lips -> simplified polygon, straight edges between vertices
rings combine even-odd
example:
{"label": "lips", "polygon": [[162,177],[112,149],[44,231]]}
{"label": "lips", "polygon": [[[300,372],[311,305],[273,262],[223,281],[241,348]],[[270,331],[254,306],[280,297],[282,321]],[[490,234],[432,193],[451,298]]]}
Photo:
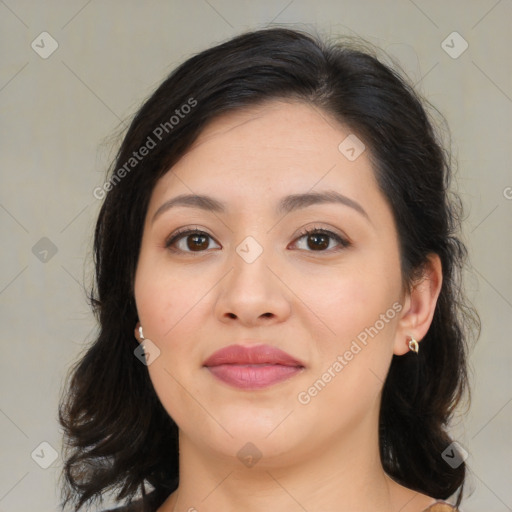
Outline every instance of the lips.
{"label": "lips", "polygon": [[248,347],[240,345],[231,345],[213,353],[203,364],[216,378],[232,386],[247,389],[255,389],[267,387],[276,383],[287,379],[304,370],[304,363],[285,352],[269,345],[260,345]]}
{"label": "lips", "polygon": [[285,352],[269,345],[261,345],[249,347],[245,347],[240,345],[231,345],[213,353],[204,363],[203,365],[208,367],[226,364],[252,365],[273,364],[285,366],[304,366],[301,362]]}

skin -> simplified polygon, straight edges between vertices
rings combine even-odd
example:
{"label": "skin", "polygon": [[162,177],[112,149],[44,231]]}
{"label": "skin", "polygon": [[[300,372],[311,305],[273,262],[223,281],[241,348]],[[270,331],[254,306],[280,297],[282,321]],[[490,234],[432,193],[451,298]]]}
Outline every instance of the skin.
{"label": "skin", "polygon": [[[162,404],[179,427],[180,486],[160,508],[159,512],[242,510],[249,512],[275,510],[298,511],[382,511],[420,512],[435,500],[397,484],[383,471],[378,452],[378,417],[382,387],[393,356],[406,354],[410,337],[421,340],[429,328],[442,281],[439,257],[431,255],[422,278],[408,291],[401,278],[398,237],[390,206],[376,184],[367,149],[354,161],[349,161],[337,147],[351,132],[318,109],[300,102],[274,101],[221,116],[209,123],[186,155],[155,185],[148,208],[135,282],[135,298],[144,336],[161,352],[147,368]],[[202,364],[214,351],[234,343],[274,345],[306,363],[303,371],[293,377],[263,390],[250,391],[234,388],[216,379]],[[346,365],[307,405],[298,402],[298,393],[308,390],[366,328],[371,326],[397,302],[402,308]],[[361,204],[369,217],[344,204],[317,204],[280,216],[273,209],[283,195],[334,190]],[[175,196],[190,193],[210,195],[226,203],[227,213],[214,213],[183,206],[172,208],[152,219],[161,205]],[[171,234],[183,226],[206,232],[212,238],[200,239],[202,249],[194,251],[186,237],[174,243],[175,253],[164,245]],[[300,233],[303,228],[324,228],[351,241],[346,248],[330,237],[327,248]],[[252,236],[264,251],[253,263],[247,263],[235,250],[247,236]],[[256,464],[248,468],[236,454],[249,441],[263,454]]]}

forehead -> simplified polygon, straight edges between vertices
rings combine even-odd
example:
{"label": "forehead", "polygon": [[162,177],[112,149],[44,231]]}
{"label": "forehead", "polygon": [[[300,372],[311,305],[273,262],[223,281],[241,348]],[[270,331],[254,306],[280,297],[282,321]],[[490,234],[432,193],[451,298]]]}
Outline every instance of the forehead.
{"label": "forehead", "polygon": [[[246,181],[257,180],[260,185],[267,180],[273,181],[283,179],[303,182],[309,179],[313,187],[315,181],[325,175],[328,180],[335,175],[341,176],[344,171],[349,171],[353,177],[371,179],[373,175],[371,164],[366,150],[354,160],[350,161],[341,149],[347,139],[355,136],[349,129],[322,109],[304,102],[294,101],[273,100],[220,115],[209,122],[186,152],[173,167],[173,171],[194,180],[199,179],[217,181],[221,174],[235,173],[238,179]],[[336,173],[329,172],[336,167]]]}
{"label": "forehead", "polygon": [[179,194],[207,194],[221,198],[228,204],[228,209],[238,212],[267,204],[270,209],[285,195],[334,189],[358,202],[382,201],[374,176],[373,170],[366,149],[355,159],[349,160],[340,149],[340,144],[353,135],[348,128],[317,107],[298,101],[281,101],[276,100],[219,115],[209,122],[192,145],[171,170],[160,179],[153,192],[151,211],[158,207],[154,202],[161,202]]}
{"label": "forehead", "polygon": [[[253,141],[270,148],[281,149],[288,149],[300,152],[307,150],[314,151],[329,146],[333,149],[337,149],[336,141],[345,133],[349,133],[348,129],[326,112],[310,104],[296,100],[272,100],[257,105],[245,107],[221,115],[213,119],[205,126],[196,140],[188,150],[192,151],[207,143],[245,142],[249,148]],[[337,156],[337,152],[332,153]]]}

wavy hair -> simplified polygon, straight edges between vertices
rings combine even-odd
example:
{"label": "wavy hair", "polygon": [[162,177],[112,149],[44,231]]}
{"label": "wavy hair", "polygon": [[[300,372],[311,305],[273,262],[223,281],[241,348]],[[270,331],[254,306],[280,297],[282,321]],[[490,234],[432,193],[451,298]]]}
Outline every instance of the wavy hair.
{"label": "wavy hair", "polygon": [[90,290],[89,300],[99,324],[98,336],[71,370],[59,406],[59,420],[64,430],[66,448],[62,508],[72,502],[75,510],[113,490],[118,500],[130,500],[139,492],[146,496],[146,485],[152,485],[157,506],[178,486],[178,427],[158,400],[145,366],[133,354],[138,344],[133,334],[138,317],[134,299],[133,284],[148,203],[155,184],[189,148],[207,123],[223,113],[277,99],[303,101],[330,115],[356,134],[366,144],[380,189],[391,207],[398,231],[404,285],[411,286],[431,253],[439,254],[442,264],[443,281],[433,320],[417,354],[394,356],[383,388],[379,428],[381,461],[385,472],[402,485],[442,500],[459,490],[457,507],[461,501],[466,470],[464,462],[454,468],[443,460],[442,453],[452,441],[447,430],[456,408],[466,394],[469,402],[467,355],[472,327],[479,328],[479,318],[464,296],[461,275],[468,254],[459,234],[463,211],[459,197],[450,190],[451,160],[427,113],[428,102],[420,97],[402,75],[387,64],[366,43],[340,40],[330,42],[302,31],[283,28],[268,28],[247,32],[192,56],[174,70],[145,102],[133,118],[109,172],[109,182],[100,190],[104,198],[95,229],[94,242],[95,279]]}

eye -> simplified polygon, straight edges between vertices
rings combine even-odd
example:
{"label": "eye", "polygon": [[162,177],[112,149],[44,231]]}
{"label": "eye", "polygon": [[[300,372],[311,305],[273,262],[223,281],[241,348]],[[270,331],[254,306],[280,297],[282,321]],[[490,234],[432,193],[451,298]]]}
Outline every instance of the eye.
{"label": "eye", "polygon": [[[320,228],[304,229],[294,243],[297,244],[301,239],[306,238],[306,245],[309,249],[298,248],[311,252],[336,252],[350,246],[350,242],[334,232]],[[183,228],[172,234],[165,243],[165,247],[174,252],[183,252],[188,253],[203,252],[209,248],[210,243],[208,239],[213,240],[213,238],[206,232],[196,229]],[[339,249],[332,250],[331,241],[337,242]]]}
{"label": "eye", "polygon": [[[166,242],[165,247],[175,252],[202,252],[209,248],[209,243],[208,238],[213,240],[209,234],[203,231],[196,229],[192,229],[184,228],[172,234]],[[177,248],[173,247],[177,244]]]}
{"label": "eye", "polygon": [[[334,232],[320,228],[310,228],[304,230],[296,240],[299,241],[304,238],[306,238],[306,246],[312,250],[307,252],[336,252],[350,246],[350,242]],[[337,242],[340,247],[333,251],[329,248],[331,240]]]}

